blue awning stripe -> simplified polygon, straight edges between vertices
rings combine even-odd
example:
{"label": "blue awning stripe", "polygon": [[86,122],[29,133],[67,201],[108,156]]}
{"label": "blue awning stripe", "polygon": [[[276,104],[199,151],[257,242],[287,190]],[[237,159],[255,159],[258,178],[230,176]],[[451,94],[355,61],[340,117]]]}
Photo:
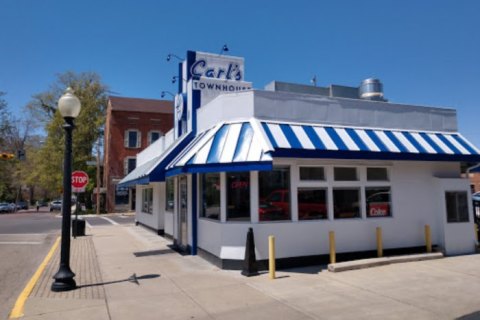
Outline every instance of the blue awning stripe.
{"label": "blue awning stripe", "polygon": [[299,149],[303,148],[302,145],[290,126],[286,124],[280,124],[280,127],[282,131],[287,139],[291,147],[295,149]]}
{"label": "blue awning stripe", "polygon": [[267,124],[266,123],[262,123],[262,126],[268,138],[271,142],[273,147],[276,148],[278,147],[278,145],[275,140]]}
{"label": "blue awning stripe", "polygon": [[226,137],[229,127],[225,125],[215,134],[213,141],[212,146],[208,155],[207,162],[210,163],[214,163],[219,162],[221,155],[225,143]]}
{"label": "blue awning stripe", "polygon": [[421,153],[428,153],[420,144],[409,132],[404,132],[406,131],[402,132],[402,133],[413,146]]}
{"label": "blue awning stripe", "polygon": [[438,134],[435,134],[444,144],[454,152],[454,154],[462,154],[462,152],[453,144],[443,135],[441,134],[436,133]]}
{"label": "blue awning stripe", "polygon": [[427,142],[436,152],[440,154],[445,153],[428,135],[426,133],[422,132],[420,134]]}
{"label": "blue awning stripe", "polygon": [[243,123],[240,132],[237,145],[234,153],[233,160],[234,161],[236,162],[241,161],[245,161],[247,160],[248,152],[250,148],[252,142],[253,134],[253,130],[250,124],[248,123]]}
{"label": "blue awning stripe", "polygon": [[395,145],[400,151],[401,152],[409,152],[407,148],[403,145],[393,133],[394,132],[389,131],[385,131],[385,133],[387,136]]}
{"label": "blue awning stripe", "polygon": [[314,146],[317,150],[324,150],[327,148],[326,147],[314,130],[311,126],[302,126],[302,128],[305,132],[307,136],[310,140]]}
{"label": "blue awning stripe", "polygon": [[386,152],[390,151],[380,139],[371,129],[370,129],[365,130],[365,131],[375,144],[382,152]]}
{"label": "blue awning stripe", "polygon": [[343,141],[335,130],[331,127],[325,127],[325,129],[328,134],[335,144],[337,146],[338,150],[349,150],[345,143]]}
{"label": "blue awning stripe", "polygon": [[472,154],[476,154],[477,153],[474,149],[470,147],[470,145],[463,140],[459,135],[455,134],[451,136],[465,148],[468,152]]}
{"label": "blue awning stripe", "polygon": [[355,130],[350,128],[346,128],[346,131],[352,139],[360,149],[361,150],[369,150],[368,146],[366,145]]}

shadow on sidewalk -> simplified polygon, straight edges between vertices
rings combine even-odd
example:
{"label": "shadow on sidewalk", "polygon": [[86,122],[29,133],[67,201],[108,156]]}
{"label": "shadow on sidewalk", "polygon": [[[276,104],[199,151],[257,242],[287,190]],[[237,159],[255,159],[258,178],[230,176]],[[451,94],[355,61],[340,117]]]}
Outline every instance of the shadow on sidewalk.
{"label": "shadow on sidewalk", "polygon": [[134,283],[138,285],[140,285],[139,280],[153,279],[161,276],[158,274],[148,274],[140,276],[136,276],[135,272],[134,274],[133,274],[129,278],[120,280],[111,281],[98,283],[82,285],[77,286],[77,288],[82,288],[89,287],[106,285],[124,282],[129,282]]}

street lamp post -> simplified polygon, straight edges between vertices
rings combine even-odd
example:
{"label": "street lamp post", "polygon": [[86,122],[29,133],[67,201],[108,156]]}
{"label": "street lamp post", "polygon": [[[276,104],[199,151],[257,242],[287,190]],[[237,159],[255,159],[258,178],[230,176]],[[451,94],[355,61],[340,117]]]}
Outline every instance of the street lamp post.
{"label": "street lamp post", "polygon": [[74,279],[75,275],[71,270],[69,265],[70,255],[70,235],[71,213],[71,185],[72,163],[72,133],[74,126],[74,120],[78,115],[81,108],[81,104],[78,98],[74,95],[73,91],[69,86],[58,102],[58,108],[65,121],[63,127],[65,130],[65,141],[64,164],[62,215],[61,255],[59,269],[53,278],[55,279],[52,285],[51,290],[56,292],[72,290],[76,288],[76,283]]}

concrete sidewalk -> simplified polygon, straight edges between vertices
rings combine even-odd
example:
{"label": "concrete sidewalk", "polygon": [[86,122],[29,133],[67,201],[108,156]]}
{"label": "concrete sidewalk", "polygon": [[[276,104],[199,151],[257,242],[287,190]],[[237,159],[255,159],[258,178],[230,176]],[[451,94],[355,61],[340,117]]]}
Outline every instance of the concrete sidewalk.
{"label": "concrete sidewalk", "polygon": [[404,263],[338,273],[331,273],[320,267],[294,269],[277,272],[277,280],[269,280],[267,274],[249,278],[241,276],[239,271],[223,271],[196,256],[182,256],[169,249],[170,242],[141,227],[113,225],[86,230],[87,236],[72,240],[71,264],[79,289],[65,293],[50,292],[51,278],[58,268],[58,252],[47,268],[26,302],[24,313],[26,319],[262,319],[456,319],[480,319],[480,255],[474,255],[419,262]]}

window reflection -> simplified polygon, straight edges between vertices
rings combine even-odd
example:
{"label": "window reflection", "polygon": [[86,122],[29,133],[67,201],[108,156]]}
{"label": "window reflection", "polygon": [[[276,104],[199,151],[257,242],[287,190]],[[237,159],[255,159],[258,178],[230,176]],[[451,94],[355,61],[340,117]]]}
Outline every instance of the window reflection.
{"label": "window reflection", "polygon": [[201,175],[202,197],[202,202],[201,217],[217,220],[221,219],[220,218],[220,173],[208,173]]}
{"label": "window reflection", "polygon": [[276,167],[271,171],[265,171],[259,172],[259,196],[260,200],[259,205],[259,221],[289,220],[291,219],[290,206],[290,171],[289,167]]}
{"label": "window reflection", "polygon": [[250,172],[237,172],[233,173],[229,172],[227,175],[227,221],[250,221]]}
{"label": "window reflection", "polygon": [[298,202],[299,220],[304,220],[327,219],[328,217],[327,210],[327,194],[326,189],[304,189],[298,188]]}

